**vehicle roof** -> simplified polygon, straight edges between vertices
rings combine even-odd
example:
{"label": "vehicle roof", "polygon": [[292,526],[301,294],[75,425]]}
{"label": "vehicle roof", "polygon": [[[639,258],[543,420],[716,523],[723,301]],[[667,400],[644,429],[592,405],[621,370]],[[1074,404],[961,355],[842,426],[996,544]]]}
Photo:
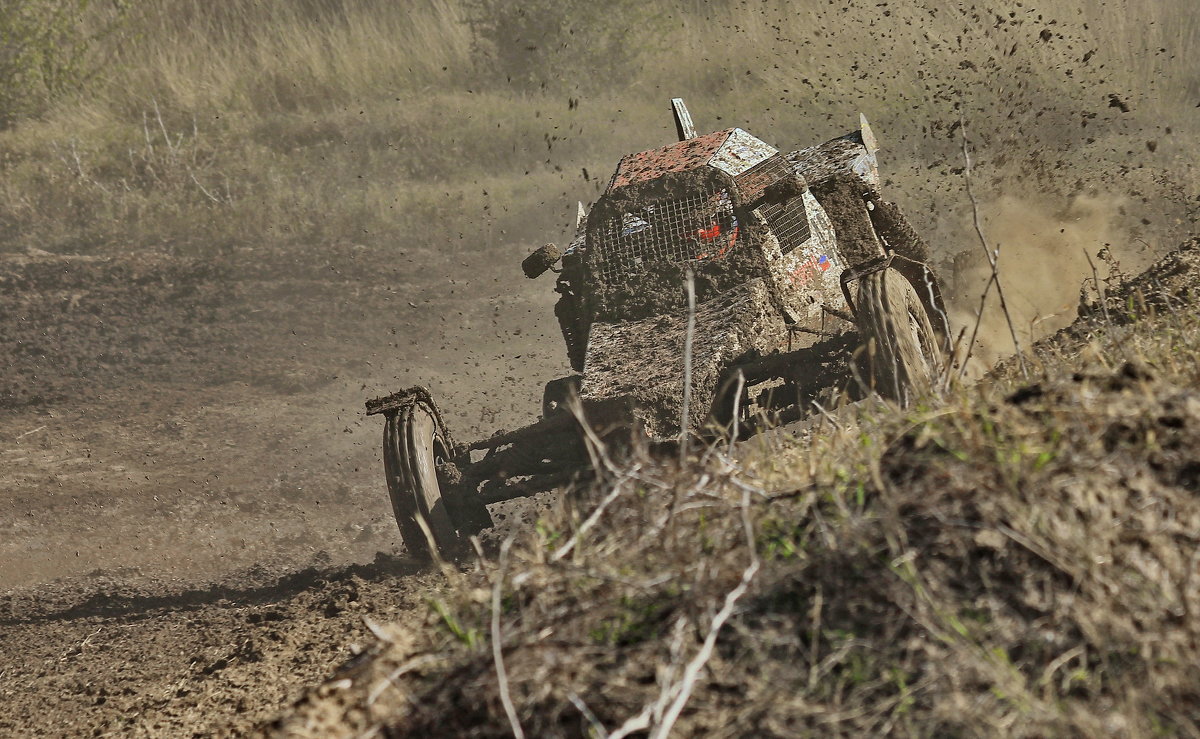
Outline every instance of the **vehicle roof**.
{"label": "vehicle roof", "polygon": [[710,166],[734,176],[777,153],[776,149],[739,128],[730,128],[678,142],[659,148],[628,155],[621,159],[609,185],[608,191],[656,179],[667,173],[685,172]]}

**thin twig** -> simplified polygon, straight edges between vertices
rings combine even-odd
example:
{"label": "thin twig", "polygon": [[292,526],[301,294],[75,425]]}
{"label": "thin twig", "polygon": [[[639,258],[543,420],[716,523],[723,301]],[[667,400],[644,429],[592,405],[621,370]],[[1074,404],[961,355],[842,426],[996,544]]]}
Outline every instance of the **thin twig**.
{"label": "thin twig", "polygon": [[1068,662],[1084,654],[1085,650],[1084,645],[1078,645],[1073,648],[1068,650],[1051,662],[1044,670],[1038,684],[1044,687],[1048,686],[1055,672]]}
{"label": "thin twig", "polygon": [[737,373],[737,386],[734,396],[732,414],[732,427],[729,444],[729,453],[732,454],[739,434],[740,401],[745,385],[745,377],[743,372],[739,369]]}
{"label": "thin twig", "polygon": [[991,250],[983,233],[979,212],[978,203],[973,192],[971,176],[972,167],[968,144],[966,121],[960,117],[960,127],[963,155],[965,163],[964,174],[967,194],[972,204],[974,227],[992,271],[992,277],[988,284],[995,283],[1000,305],[1008,326],[1023,377],[1028,379],[1028,372],[1019,341],[1004,294],[998,270],[999,247]]}
{"label": "thin twig", "polygon": [[148,154],[147,159],[153,159],[154,155],[154,149],[151,136],[149,132],[148,119],[147,113],[143,109],[143,128]]}
{"label": "thin twig", "polygon": [[[960,330],[950,349],[949,358],[942,384],[942,388],[943,392],[948,391],[954,378],[953,367],[953,362],[957,360],[959,350],[966,332],[966,328],[964,325]],[[967,357],[965,357],[960,361],[965,365]]]}
{"label": "thin twig", "polygon": [[175,147],[172,145],[170,136],[166,128],[158,105],[156,99],[152,98],[152,102],[159,127],[163,135],[168,151],[172,158],[174,158],[175,151]]}
{"label": "thin twig", "polygon": [[571,702],[580,712],[585,718],[598,739],[609,739],[609,736],[604,726],[584,702],[574,691],[568,692],[568,698]]}
{"label": "thin twig", "polygon": [[829,421],[832,426],[838,431],[842,431],[843,429],[841,425],[833,415],[818,402],[814,400],[811,405],[816,408],[823,418]]}
{"label": "thin twig", "polygon": [[394,638],[385,632],[382,627],[369,617],[364,615],[362,619],[364,626],[379,640],[388,644],[394,644]]}
{"label": "thin twig", "polygon": [[71,151],[76,167],[77,176],[81,179],[87,179],[81,160],[77,150],[76,141],[73,137],[70,142],[71,147]]}
{"label": "thin twig", "polygon": [[585,533],[597,522],[604,511],[623,491],[621,481],[616,481],[609,493],[593,511],[569,540],[552,555],[551,562],[559,561],[573,550]]}
{"label": "thin twig", "polygon": [[434,564],[439,571],[446,571],[446,565],[430,527],[424,515],[418,510],[416,517],[416,522],[421,529],[426,540],[428,550]]}
{"label": "thin twig", "polygon": [[995,273],[993,272],[984,288],[980,298],[980,304],[976,314],[976,319],[959,371],[959,381],[964,377],[971,357],[974,351],[976,338],[982,322],[984,308],[988,294],[995,278]]}
{"label": "thin twig", "polygon": [[191,179],[208,198],[219,205],[223,203],[221,200],[215,196],[207,189],[202,185],[190,168],[186,168]]}
{"label": "thin twig", "polygon": [[400,677],[416,668],[436,661],[441,658],[437,655],[427,654],[406,661],[391,672],[382,680],[374,686],[368,696],[367,706],[373,705],[388,687],[394,687],[400,690],[401,686],[395,681]]}
{"label": "thin twig", "polygon": [[606,446],[586,419],[582,403],[577,394],[572,393],[568,400],[568,408],[579,424],[580,428],[583,432],[585,444],[594,470],[600,471],[602,467],[612,474],[620,476],[620,471],[608,454]]}
{"label": "thin twig", "polygon": [[812,627],[810,631],[810,645],[808,689],[812,690],[820,677],[817,673],[823,603],[823,588],[818,583],[817,590],[812,609]]}
{"label": "thin twig", "polygon": [[524,739],[524,733],[510,695],[507,674],[503,660],[500,621],[501,593],[509,552],[513,539],[509,536],[501,543],[498,571],[493,585],[491,627],[493,654],[497,675],[500,698],[507,716],[515,739]]}
{"label": "thin twig", "polygon": [[679,616],[674,623],[669,650],[670,657],[664,669],[659,672],[659,682],[663,686],[655,700],[646,704],[640,712],[628,719],[610,735],[610,739],[623,739],[633,733],[643,731],[660,720],[677,687],[674,679],[679,666],[679,657],[682,650],[684,633],[687,619]]}
{"label": "thin twig", "polygon": [[76,141],[73,137],[70,142],[71,152],[75,165],[76,173],[79,179],[83,181],[89,182],[106,194],[111,194],[108,188],[98,181],[88,176],[87,175],[82,164],[82,161],[77,148]]}
{"label": "thin twig", "polygon": [[687,328],[685,337],[684,352],[683,401],[682,399],[680,430],[680,464],[681,468],[686,464],[689,448],[690,411],[692,369],[692,355],[695,325],[695,295],[694,272],[689,267],[686,274],[687,300]]}
{"label": "thin twig", "polygon": [[102,627],[98,626],[95,630],[86,636],[75,650],[76,654],[82,653],[83,649],[88,646],[92,639],[101,633]]}

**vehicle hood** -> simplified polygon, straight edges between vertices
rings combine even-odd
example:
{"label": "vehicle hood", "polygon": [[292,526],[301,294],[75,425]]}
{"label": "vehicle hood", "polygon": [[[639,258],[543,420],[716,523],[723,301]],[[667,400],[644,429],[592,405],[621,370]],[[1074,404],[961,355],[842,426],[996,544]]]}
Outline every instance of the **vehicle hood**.
{"label": "vehicle hood", "polygon": [[[686,309],[674,314],[659,315],[635,321],[615,323],[596,323],[591,327],[580,394],[585,406],[615,399],[627,399],[650,438],[667,439],[679,436],[683,395],[684,355],[688,324]],[[697,306],[691,359],[692,373],[689,428],[700,431],[709,415],[722,374],[734,362],[753,353],[765,355],[786,343],[786,327],[760,277],[729,290]]]}

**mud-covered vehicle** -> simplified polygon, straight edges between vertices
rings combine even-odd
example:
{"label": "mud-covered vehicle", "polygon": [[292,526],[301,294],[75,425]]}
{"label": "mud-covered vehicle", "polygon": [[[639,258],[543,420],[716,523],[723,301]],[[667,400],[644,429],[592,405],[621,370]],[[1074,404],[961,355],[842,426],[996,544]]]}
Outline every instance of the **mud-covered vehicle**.
{"label": "mud-covered vehicle", "polygon": [[468,536],[492,525],[487,504],[554,489],[592,471],[589,439],[617,448],[751,434],[765,425],[799,419],[823,402],[875,392],[902,404],[937,380],[948,352],[949,329],[937,277],[928,264],[929,250],[895,205],[881,198],[874,134],[863,117],[859,130],[808,149],[784,153],[737,127],[697,136],[682,100],[672,101],[680,142],[623,157],[603,194],[588,211],[580,204],[574,239],[564,251],[550,243],[534,251],[521,265],[528,278],[556,272],[557,314],[574,374],[547,383],[540,421],[469,444],[455,443],[427,389],[417,387],[367,402],[367,413],[385,416],[383,455],[389,493],[404,542],[415,557],[454,556]]}

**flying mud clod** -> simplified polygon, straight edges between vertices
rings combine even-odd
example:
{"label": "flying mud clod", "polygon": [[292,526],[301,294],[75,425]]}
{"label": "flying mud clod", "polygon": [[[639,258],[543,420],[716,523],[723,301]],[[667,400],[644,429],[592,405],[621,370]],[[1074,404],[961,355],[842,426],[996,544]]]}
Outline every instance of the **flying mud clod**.
{"label": "flying mud clod", "polygon": [[[822,397],[877,393],[904,405],[935,382],[948,355],[949,330],[938,277],[926,263],[929,250],[894,204],[881,200],[874,135],[864,117],[858,130],[821,145],[785,154],[738,127],[697,136],[681,99],[673,102],[680,142],[623,157],[602,196],[588,211],[581,206],[575,236],[566,251],[547,243],[521,263],[530,279],[554,270],[559,299],[555,309],[574,374],[547,383],[541,419],[527,427],[468,444],[455,444],[428,390],[418,387],[367,402],[367,413],[385,415],[384,458],[389,493],[405,545],[416,558],[456,557],[468,537],[492,525],[485,505],[549,490],[594,472],[586,436],[619,450],[637,444],[660,447],[689,436],[710,440],[800,418]],[[689,413],[683,418],[685,343],[688,332],[687,275],[695,289]]]}

